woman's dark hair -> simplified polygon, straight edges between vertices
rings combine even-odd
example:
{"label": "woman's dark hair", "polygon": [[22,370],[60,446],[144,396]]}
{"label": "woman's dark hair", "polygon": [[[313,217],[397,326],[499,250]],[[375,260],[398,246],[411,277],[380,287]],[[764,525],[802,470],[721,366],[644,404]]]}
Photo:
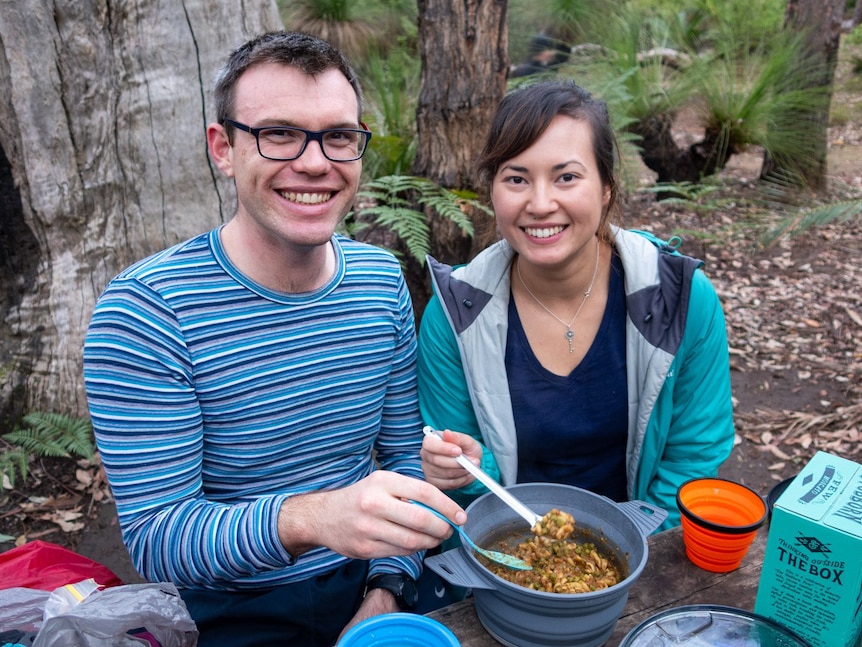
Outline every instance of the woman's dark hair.
{"label": "woman's dark hair", "polygon": [[599,226],[599,235],[610,243],[611,237],[609,224],[611,217],[619,214],[619,190],[615,171],[617,160],[617,146],[606,103],[593,98],[588,92],[570,80],[545,80],[521,87],[509,93],[501,102],[495,114],[482,152],[477,162],[478,183],[487,193],[500,166],[529,148],[545,131],[556,116],[561,115],[584,121],[590,126],[594,154],[602,182],[610,190],[610,199]]}
{"label": "woman's dark hair", "polygon": [[299,32],[274,31],[263,34],[250,40],[232,52],[216,76],[213,94],[217,122],[222,123],[226,119],[235,118],[235,88],[239,79],[246,70],[254,65],[274,63],[297,68],[308,75],[315,76],[333,69],[341,71],[354,89],[359,107],[358,122],[361,118],[363,106],[363,97],[358,78],[343,53],[326,41],[314,36]]}

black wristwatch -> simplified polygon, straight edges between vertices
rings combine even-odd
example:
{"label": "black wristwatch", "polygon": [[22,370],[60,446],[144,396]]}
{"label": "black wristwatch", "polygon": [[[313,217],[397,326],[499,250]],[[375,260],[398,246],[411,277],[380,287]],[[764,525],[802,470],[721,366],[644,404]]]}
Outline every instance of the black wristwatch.
{"label": "black wristwatch", "polygon": [[393,573],[374,575],[367,583],[366,593],[371,590],[381,588],[390,591],[394,596],[398,606],[402,610],[409,611],[416,607],[418,600],[418,593],[415,580],[410,576],[404,573],[395,574]]}

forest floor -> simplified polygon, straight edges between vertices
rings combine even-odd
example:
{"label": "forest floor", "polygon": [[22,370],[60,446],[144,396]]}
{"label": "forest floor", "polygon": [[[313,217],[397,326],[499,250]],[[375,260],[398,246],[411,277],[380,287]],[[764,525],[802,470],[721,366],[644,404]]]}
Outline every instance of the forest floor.
{"label": "forest floor", "polygon": [[[716,288],[724,306],[729,338],[737,443],[719,475],[745,483],[764,495],[779,482],[794,475],[818,449],[862,462],[862,264],[862,215],[802,230],[805,211],[775,204],[757,181],[761,156],[757,150],[734,156],[711,190],[677,203],[657,202],[655,193],[645,189],[630,192],[624,226],[652,231],[663,238],[678,234],[684,241],[680,251],[705,261],[704,269]],[[0,487],[0,552],[37,538],[70,548],[109,567],[125,582],[139,581],[121,541],[116,512],[100,465],[52,458],[33,463],[30,477],[15,488]],[[829,128],[829,186],[824,196],[811,197],[812,203],[837,203],[862,198],[862,86],[858,74],[851,83],[838,85],[832,104],[853,117]],[[791,221],[795,227],[772,242],[768,233]],[[681,141],[698,137],[697,129],[683,127],[678,134]],[[845,65],[838,74],[851,74]]]}

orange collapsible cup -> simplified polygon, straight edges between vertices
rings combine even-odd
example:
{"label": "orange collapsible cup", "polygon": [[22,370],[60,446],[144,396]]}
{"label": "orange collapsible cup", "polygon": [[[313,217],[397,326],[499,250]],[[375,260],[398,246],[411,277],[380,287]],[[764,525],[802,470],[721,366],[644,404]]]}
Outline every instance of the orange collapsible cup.
{"label": "orange collapsible cup", "polygon": [[677,492],[677,504],[680,510],[683,539],[687,555],[692,562],[701,568],[714,572],[727,572],[738,568],[758,530],[767,518],[767,506],[762,497],[746,486],[729,480],[717,478],[695,478],[684,483]]}

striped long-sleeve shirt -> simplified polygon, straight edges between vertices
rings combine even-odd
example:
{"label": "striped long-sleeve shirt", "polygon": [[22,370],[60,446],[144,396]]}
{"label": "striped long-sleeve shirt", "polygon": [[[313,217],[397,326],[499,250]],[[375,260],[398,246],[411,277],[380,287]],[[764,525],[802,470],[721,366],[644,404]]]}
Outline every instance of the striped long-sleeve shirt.
{"label": "striped long-sleeve shirt", "polygon": [[[292,559],[277,537],[277,517],[285,497],[354,484],[375,469],[373,450],[381,467],[421,479],[420,450],[422,434],[416,394],[414,320],[409,294],[397,260],[388,252],[337,235],[332,240],[338,261],[336,274],[321,290],[295,295],[275,293],[249,280],[230,263],[220,243],[218,228],[139,262],[113,279],[98,300],[84,346],[84,372],[88,401],[97,443],[114,495],[125,542],[138,571],[152,581],[171,581],[181,588],[250,589],[296,581],[331,570],[347,559],[321,546]],[[372,560],[370,572],[403,571],[419,574],[419,555]]]}

